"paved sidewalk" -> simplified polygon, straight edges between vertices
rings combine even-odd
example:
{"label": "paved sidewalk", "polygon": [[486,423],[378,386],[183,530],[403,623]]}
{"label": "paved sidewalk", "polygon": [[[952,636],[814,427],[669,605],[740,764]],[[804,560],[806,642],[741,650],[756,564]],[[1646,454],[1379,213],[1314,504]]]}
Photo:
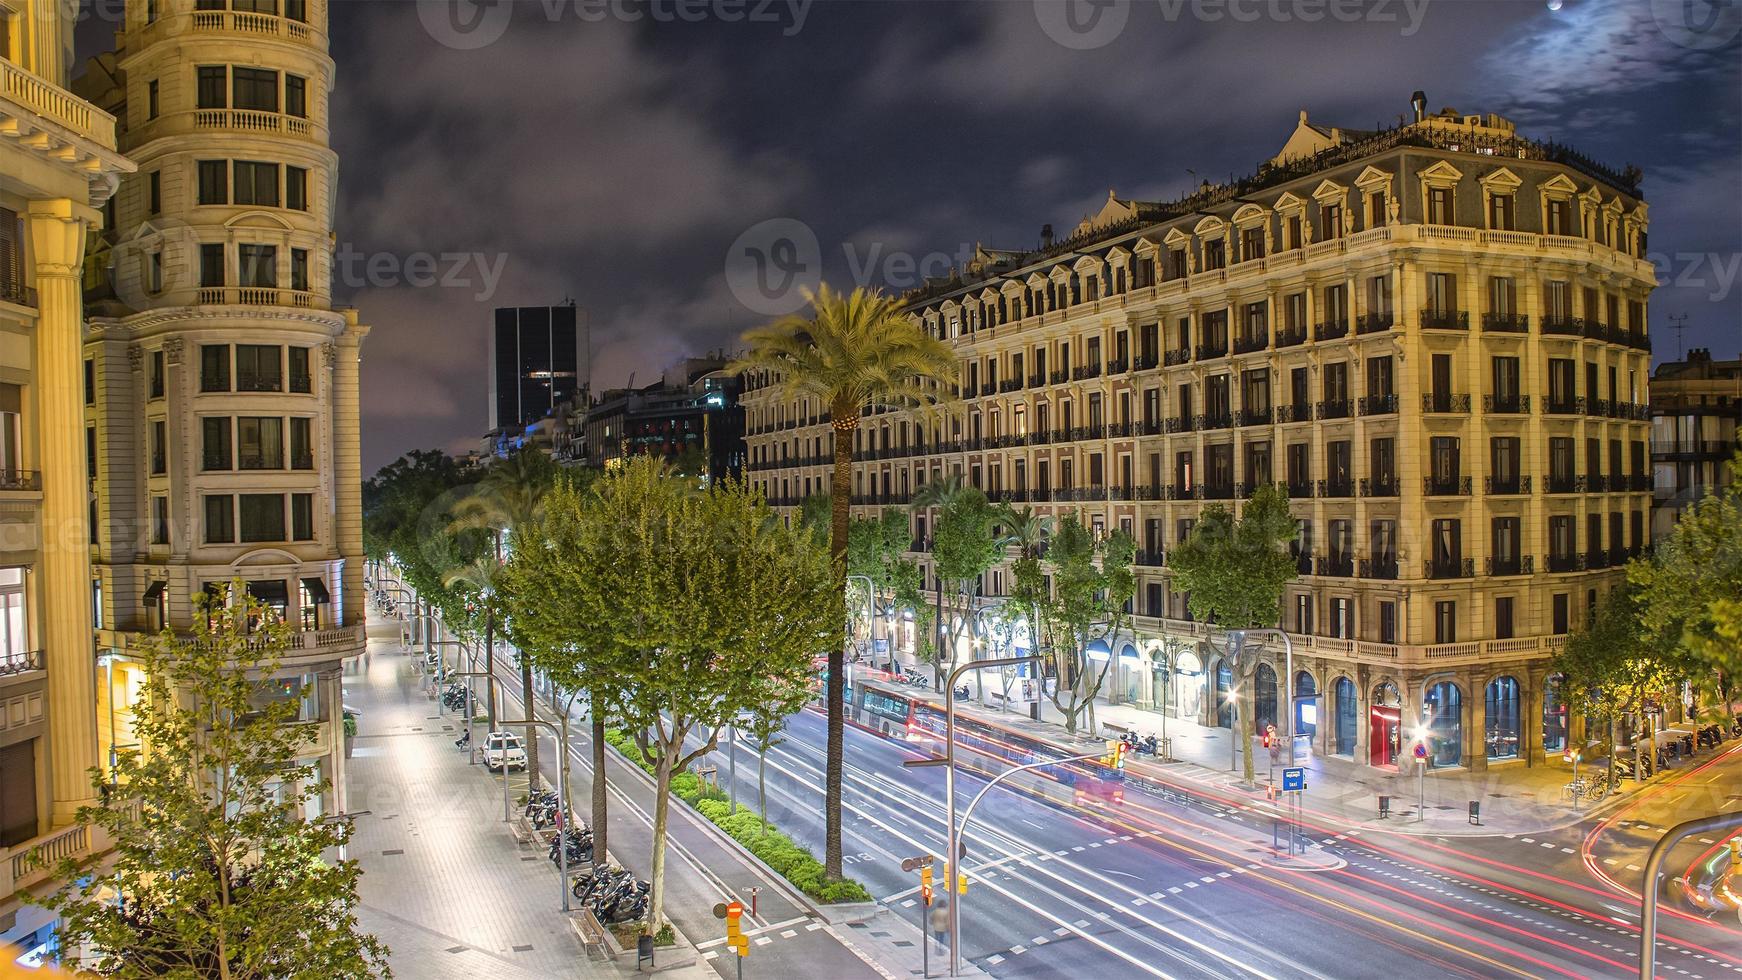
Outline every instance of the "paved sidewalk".
{"label": "paved sidewalk", "polygon": [[[415,659],[400,650],[398,624],[371,624],[367,654],[346,666],[345,702],[362,713],[348,776],[349,806],[357,816],[349,854],[362,865],[360,924],[389,944],[395,975],[422,980],[476,980],[480,978],[593,980],[620,976],[619,968],[610,962],[590,961],[560,913],[558,884],[541,851],[520,848],[502,817],[501,785],[451,744],[459,732],[424,694]],[[712,971],[694,968],[671,976],[714,977]]]}
{"label": "paved sidewalk", "polygon": [[[1412,766],[1395,772],[1376,769],[1338,758],[1304,754],[1296,764],[1308,769],[1306,807],[1325,816],[1399,833],[1444,836],[1488,836],[1542,831],[1571,825],[1616,806],[1643,787],[1630,781],[1600,804],[1585,803],[1575,810],[1562,793],[1573,773],[1556,753],[1544,765],[1526,767],[1522,762],[1501,763],[1480,774],[1461,770],[1431,771],[1422,780]],[[1252,739],[1257,790],[1241,786],[1243,765],[1231,765],[1231,732],[1167,717],[1164,731],[1173,741],[1174,763],[1159,764],[1144,756],[1128,757],[1127,768],[1135,774],[1205,785],[1222,792],[1263,798],[1272,763],[1257,737]],[[1075,741],[1062,728],[1063,715],[1048,701],[1042,701],[1042,722],[1031,721],[1025,713],[989,708],[973,702],[957,705],[964,714],[1008,726],[1072,749],[1091,740],[1086,730]],[[1115,724],[1139,733],[1162,736],[1162,715],[1127,705],[1096,703],[1096,725]],[[1393,796],[1391,819],[1378,820],[1378,796]],[[1468,803],[1480,802],[1481,825],[1469,822]],[[915,692],[941,703],[941,694]],[[1425,811],[1418,815],[1418,796],[1425,799]]]}

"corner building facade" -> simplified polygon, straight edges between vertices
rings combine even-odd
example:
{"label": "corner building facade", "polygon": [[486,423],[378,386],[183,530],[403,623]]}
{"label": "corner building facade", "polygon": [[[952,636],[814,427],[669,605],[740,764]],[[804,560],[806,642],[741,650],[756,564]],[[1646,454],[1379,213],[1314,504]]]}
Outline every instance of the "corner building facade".
{"label": "corner building facade", "polygon": [[[1563,147],[1526,140],[1499,116],[1417,113],[1415,122],[1377,133],[1299,124],[1280,153],[1256,176],[1165,204],[1110,198],[1064,240],[1030,253],[981,249],[968,269],[905,297],[911,314],[960,354],[960,410],[945,429],[887,410],[866,416],[855,445],[854,505],[904,505],[924,482],[958,472],[991,497],[1129,532],[1139,546],[1133,634],[1114,640],[1104,697],[1216,727],[1232,725],[1229,690],[1236,690],[1260,732],[1295,703],[1295,730],[1321,755],[1376,767],[1397,766],[1417,725],[1427,726],[1433,767],[1483,769],[1492,763],[1538,764],[1583,732],[1562,704],[1546,663],[1646,542],[1649,509],[1646,304],[1656,278],[1644,258],[1647,215],[1635,172],[1615,173]],[[1277,616],[1294,643],[1294,678],[1275,649],[1249,683],[1237,683],[1172,585],[1167,556],[1212,501],[1237,506],[1262,483],[1283,484],[1298,522],[1297,569]],[[750,475],[782,506],[827,489],[830,432],[822,405],[781,403],[767,378],[748,378]],[[1009,574],[992,571],[982,594],[1002,593]],[[913,536],[923,561],[928,514],[919,514]]]}
{"label": "corner building facade", "polygon": [[137,669],[130,656],[146,633],[191,627],[201,593],[224,595],[233,579],[292,627],[291,649],[260,697],[298,701],[305,755],[334,786],[318,810],[344,812],[341,663],[364,648],[357,361],[366,329],[351,310],[332,308],[329,285],[338,159],[327,143],[334,76],[322,0],[129,0],[119,51],[94,62],[86,79],[124,125],[120,143],[142,163],[116,196],[102,284],[89,297],[94,311],[85,345],[87,445],[95,475],[96,565],[102,606],[97,730],[106,752],[126,746]]}

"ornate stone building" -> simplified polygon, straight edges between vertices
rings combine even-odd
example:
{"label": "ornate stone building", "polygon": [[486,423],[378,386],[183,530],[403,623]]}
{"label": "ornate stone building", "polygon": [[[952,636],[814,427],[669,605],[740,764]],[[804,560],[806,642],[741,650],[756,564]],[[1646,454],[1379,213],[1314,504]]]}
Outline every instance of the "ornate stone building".
{"label": "ornate stone building", "polygon": [[1730,462],[1742,444],[1742,359],[1714,360],[1709,349],[1696,348],[1688,352],[1687,360],[1659,364],[1650,383],[1651,451],[1655,471],[1653,521],[1653,536],[1668,535],[1683,511],[1703,497],[1731,484]]}
{"label": "ornate stone building", "polygon": [[[1613,172],[1567,148],[1526,139],[1497,115],[1428,114],[1418,92],[1414,121],[1382,133],[1332,129],[1301,119],[1281,152],[1255,176],[1165,203],[1109,198],[1064,239],[1024,253],[981,249],[970,266],[905,297],[912,315],[960,354],[960,401],[946,429],[889,410],[868,414],[856,438],[854,505],[903,505],[924,482],[957,472],[993,497],[1131,532],[1140,547],[1134,634],[1111,644],[1108,698],[1226,728],[1235,687],[1259,725],[1279,724],[1293,692],[1297,730],[1324,756],[1390,767],[1423,725],[1436,768],[1541,761],[1570,737],[1547,660],[1620,574],[1617,567],[1646,544],[1651,483],[1647,447],[1647,301],[1656,279],[1645,257],[1647,214],[1635,171]],[[1216,659],[1172,582],[1166,558],[1210,503],[1237,504],[1263,482],[1286,486],[1299,522],[1298,575],[1277,614],[1295,644],[1295,677],[1285,679],[1280,649],[1244,684]],[[830,431],[822,405],[781,403],[767,378],[747,378],[749,473],[783,507],[827,489]],[[1009,576],[993,570],[982,593],[1002,593]],[[919,514],[913,532],[923,560],[927,515]]]}
{"label": "ornate stone building", "polygon": [[88,769],[99,761],[94,688],[93,610],[87,486],[81,419],[83,315],[79,285],[87,238],[102,222],[101,210],[132,165],[116,153],[116,120],[67,89],[76,6],[27,0],[0,0],[0,939],[29,950],[45,941],[50,915],[13,899],[17,890],[46,887],[52,868],[30,860],[33,850],[57,858],[84,854],[104,846],[97,836],[71,823],[76,809],[94,797]]}
{"label": "ornate stone building", "polygon": [[223,595],[233,579],[293,627],[292,649],[261,697],[295,699],[307,731],[306,754],[334,784],[320,812],[344,811],[341,664],[364,645],[358,410],[359,347],[367,331],[352,310],[332,307],[330,279],[338,161],[328,142],[334,64],[328,54],[325,0],[129,0],[118,51],[93,63],[85,82],[122,122],[121,144],[140,167],[117,194],[85,348],[87,445],[95,471],[96,567],[102,606],[98,734],[106,753],[129,742],[128,711],[136,677],[128,656],[144,633],[190,625],[201,593]]}

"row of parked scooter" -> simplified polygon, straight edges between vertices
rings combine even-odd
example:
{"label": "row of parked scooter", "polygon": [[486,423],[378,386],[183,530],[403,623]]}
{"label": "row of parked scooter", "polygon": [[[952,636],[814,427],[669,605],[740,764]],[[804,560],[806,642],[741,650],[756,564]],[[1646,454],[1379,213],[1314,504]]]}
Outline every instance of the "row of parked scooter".
{"label": "row of parked scooter", "polygon": [[1124,732],[1119,737],[1120,741],[1124,743],[1128,750],[1136,754],[1157,755],[1159,748],[1159,740],[1153,733],[1140,737],[1134,732]]}
{"label": "row of parked scooter", "polygon": [[460,713],[465,708],[468,695],[468,691],[464,684],[458,683],[450,683],[442,692],[442,703],[448,709]]}
{"label": "row of parked scooter", "polygon": [[[621,867],[611,866],[595,867],[592,863],[594,851],[592,833],[582,820],[569,819],[567,828],[551,835],[547,840],[547,854],[552,863],[561,866],[565,848],[567,864],[571,873],[571,891],[574,897],[604,924],[634,921],[646,916],[651,885]],[[557,824],[562,803],[554,792],[542,791],[529,796],[524,813],[534,827],[540,829]]]}

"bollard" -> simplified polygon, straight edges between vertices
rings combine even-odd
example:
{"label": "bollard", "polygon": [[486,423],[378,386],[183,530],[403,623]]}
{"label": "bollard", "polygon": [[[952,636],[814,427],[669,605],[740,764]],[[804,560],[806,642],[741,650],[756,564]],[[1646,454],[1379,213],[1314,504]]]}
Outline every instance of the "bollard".
{"label": "bollard", "polygon": [[1469,817],[1469,823],[1477,826],[1481,826],[1480,811],[1480,801],[1469,801],[1468,807]]}
{"label": "bollard", "polygon": [[1379,819],[1387,819],[1391,816],[1392,804],[1392,796],[1380,795],[1378,798],[1378,815]]}

